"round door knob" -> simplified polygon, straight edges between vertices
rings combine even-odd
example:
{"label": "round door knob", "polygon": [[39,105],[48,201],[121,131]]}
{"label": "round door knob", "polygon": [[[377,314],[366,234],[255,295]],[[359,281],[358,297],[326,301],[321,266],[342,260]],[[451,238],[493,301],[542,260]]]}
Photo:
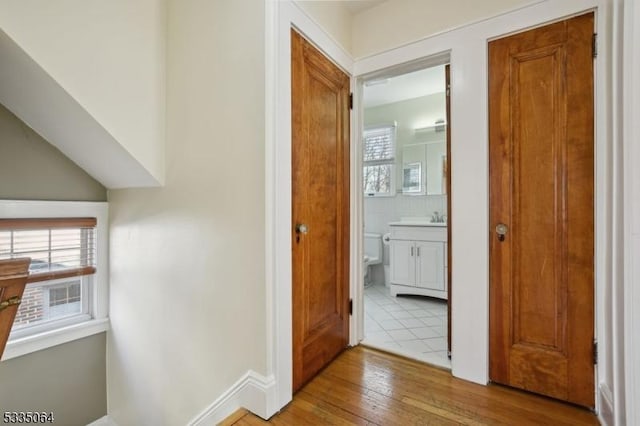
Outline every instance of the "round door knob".
{"label": "round door knob", "polygon": [[495,231],[498,236],[499,241],[504,241],[506,235],[508,231],[508,226],[502,223],[501,223],[496,226]]}
{"label": "round door knob", "polygon": [[305,224],[296,224],[295,231],[296,229],[296,233],[307,234],[308,232],[308,226]]}

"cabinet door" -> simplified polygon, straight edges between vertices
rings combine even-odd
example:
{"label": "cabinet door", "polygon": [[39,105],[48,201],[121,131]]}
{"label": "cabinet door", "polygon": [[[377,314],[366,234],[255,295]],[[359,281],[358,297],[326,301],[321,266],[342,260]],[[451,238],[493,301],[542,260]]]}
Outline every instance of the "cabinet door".
{"label": "cabinet door", "polygon": [[395,284],[410,285],[415,287],[415,277],[416,273],[415,268],[415,259],[416,251],[413,241],[395,240],[391,240],[390,249],[391,282]]}
{"label": "cabinet door", "polygon": [[427,242],[419,241],[415,243],[416,247],[416,283],[418,287],[426,288],[445,291],[444,274],[444,243],[440,242]]}

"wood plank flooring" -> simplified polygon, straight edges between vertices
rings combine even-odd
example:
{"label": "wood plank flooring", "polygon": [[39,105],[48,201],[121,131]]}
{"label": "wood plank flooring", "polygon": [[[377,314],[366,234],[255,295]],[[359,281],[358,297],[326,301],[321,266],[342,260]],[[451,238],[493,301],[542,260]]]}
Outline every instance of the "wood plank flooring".
{"label": "wood plank flooring", "polygon": [[294,396],[293,401],[267,422],[250,413],[239,413],[222,424],[245,426],[269,424],[282,425],[498,425],[599,425],[596,416],[590,411],[556,401],[497,385],[482,386],[451,377],[450,372],[397,356],[359,346],[346,351]]}

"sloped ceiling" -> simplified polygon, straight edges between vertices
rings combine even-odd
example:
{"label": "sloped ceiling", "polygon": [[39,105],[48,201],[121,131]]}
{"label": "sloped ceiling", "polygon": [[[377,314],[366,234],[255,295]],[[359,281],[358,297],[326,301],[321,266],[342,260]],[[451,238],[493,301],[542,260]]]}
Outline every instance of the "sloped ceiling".
{"label": "sloped ceiling", "polygon": [[122,188],[159,186],[159,182],[61,86],[38,64],[21,49],[5,32],[0,30],[0,102],[45,139],[55,146],[69,158],[106,187],[111,189]]}

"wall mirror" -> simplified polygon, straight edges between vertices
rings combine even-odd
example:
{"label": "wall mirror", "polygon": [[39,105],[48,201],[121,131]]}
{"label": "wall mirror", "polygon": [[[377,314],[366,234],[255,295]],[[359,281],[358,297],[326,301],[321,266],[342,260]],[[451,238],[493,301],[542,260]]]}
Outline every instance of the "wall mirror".
{"label": "wall mirror", "polygon": [[442,123],[437,125],[416,129],[413,140],[413,144],[403,146],[402,151],[403,164],[418,161],[424,162],[424,169],[422,182],[425,189],[423,192],[427,195],[441,195],[446,193],[446,125]]}

